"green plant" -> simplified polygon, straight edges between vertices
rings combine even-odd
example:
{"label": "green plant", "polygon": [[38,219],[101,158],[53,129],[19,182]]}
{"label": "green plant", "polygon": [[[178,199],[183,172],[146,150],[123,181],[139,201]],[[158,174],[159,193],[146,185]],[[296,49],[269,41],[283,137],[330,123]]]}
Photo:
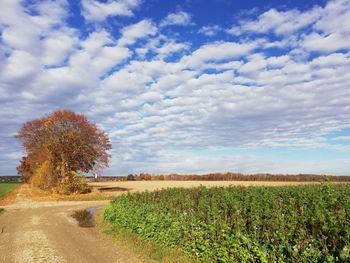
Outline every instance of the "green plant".
{"label": "green plant", "polygon": [[315,185],[291,187],[266,187],[246,188],[240,187],[218,188],[207,188],[203,187],[188,189],[170,189],[153,192],[135,193],[116,197],[103,213],[104,220],[113,226],[125,228],[135,233],[144,239],[153,241],[159,244],[181,249],[184,253],[203,262],[209,261],[226,262],[342,262],[349,257],[350,231],[350,185],[346,184],[333,185],[327,182],[320,185]]}
{"label": "green plant", "polygon": [[11,183],[0,183],[0,200],[4,198],[10,194],[14,189],[20,185],[20,183],[15,183],[9,182]]}

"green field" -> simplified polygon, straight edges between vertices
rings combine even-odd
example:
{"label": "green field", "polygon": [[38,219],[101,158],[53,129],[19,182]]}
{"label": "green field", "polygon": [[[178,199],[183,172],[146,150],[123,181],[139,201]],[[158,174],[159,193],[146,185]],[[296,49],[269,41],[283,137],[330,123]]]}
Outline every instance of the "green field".
{"label": "green field", "polygon": [[4,198],[6,196],[20,184],[18,183],[0,183],[0,200]]}
{"label": "green field", "polygon": [[181,249],[184,253],[202,262],[349,262],[350,236],[350,184],[333,185],[326,183],[321,185],[270,187],[251,187],[207,188],[203,187],[188,189],[170,189],[153,192],[135,193],[116,197],[103,213],[103,219],[113,227],[127,229],[144,239],[168,246]]}

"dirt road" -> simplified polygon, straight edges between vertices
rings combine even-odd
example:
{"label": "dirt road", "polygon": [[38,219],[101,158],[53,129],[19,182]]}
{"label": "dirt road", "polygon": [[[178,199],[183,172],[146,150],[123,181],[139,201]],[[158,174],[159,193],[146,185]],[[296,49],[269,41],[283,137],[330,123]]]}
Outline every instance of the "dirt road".
{"label": "dirt road", "polygon": [[135,255],[123,248],[119,247],[111,240],[103,236],[94,228],[82,228],[78,226],[76,221],[70,216],[75,210],[91,207],[106,205],[109,201],[92,201],[88,202],[80,201],[40,202],[31,200],[28,196],[28,189],[26,185],[22,185],[18,193],[15,203],[4,207],[6,211],[0,215],[0,262],[9,263],[13,262],[18,263],[26,263],[33,262],[37,263],[46,262],[54,263],[59,262],[65,263],[94,262],[142,262]]}

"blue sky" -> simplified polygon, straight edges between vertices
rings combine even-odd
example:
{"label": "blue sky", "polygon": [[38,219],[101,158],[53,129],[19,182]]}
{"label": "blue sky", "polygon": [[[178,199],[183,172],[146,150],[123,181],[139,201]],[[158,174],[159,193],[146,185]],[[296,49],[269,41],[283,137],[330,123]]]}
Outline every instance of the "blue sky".
{"label": "blue sky", "polygon": [[15,174],[15,169],[23,153],[20,144],[13,137],[24,122],[40,117],[57,109],[69,109],[85,115],[108,133],[113,145],[111,164],[105,171],[105,175],[121,175],[144,172],[157,173],[197,173],[235,171],[247,173],[267,172],[274,173],[309,173],[350,175],[350,0],[318,1],[264,1],[188,0],[184,1],[140,0],[23,1],[13,0],[1,0],[0,8],[0,175]]}

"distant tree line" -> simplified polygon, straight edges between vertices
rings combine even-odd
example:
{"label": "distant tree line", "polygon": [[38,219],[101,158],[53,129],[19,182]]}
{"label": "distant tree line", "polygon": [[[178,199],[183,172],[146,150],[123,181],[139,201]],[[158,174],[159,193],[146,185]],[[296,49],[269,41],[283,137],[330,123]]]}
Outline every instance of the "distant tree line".
{"label": "distant tree line", "polygon": [[179,174],[158,174],[140,173],[139,175],[135,174],[130,174],[127,176],[119,176],[115,177],[111,176],[106,176],[90,180],[97,181],[106,181],[104,180],[113,181],[137,181],[160,180],[189,181],[270,181],[293,182],[321,182],[327,180],[338,182],[350,182],[350,176],[337,176],[327,175],[305,174],[271,174],[267,173],[249,174],[236,173],[230,172],[225,173],[212,173],[200,175],[196,174],[183,175]]}

